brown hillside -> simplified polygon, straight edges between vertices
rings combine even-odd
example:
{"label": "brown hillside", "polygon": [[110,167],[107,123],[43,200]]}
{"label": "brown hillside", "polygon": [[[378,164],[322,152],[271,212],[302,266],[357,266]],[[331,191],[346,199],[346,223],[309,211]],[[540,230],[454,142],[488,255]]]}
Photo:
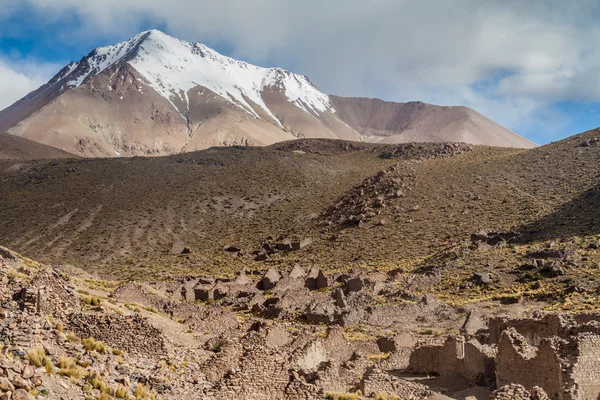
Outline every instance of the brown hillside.
{"label": "brown hillside", "polygon": [[385,101],[374,98],[349,98],[334,96],[330,96],[340,118],[351,127],[367,137],[369,141],[386,143],[427,142],[439,142],[450,141],[504,147],[529,148],[536,147],[536,144],[499,125],[473,110],[467,107],[450,107],[440,106],[418,102],[398,103]]}
{"label": "brown hillside", "polygon": [[[319,263],[329,268],[367,265],[394,266],[429,256],[444,246],[462,241],[481,228],[505,231],[515,227],[526,232],[540,225],[547,233],[537,241],[556,234],[548,224],[553,213],[565,213],[569,203],[591,207],[580,201],[597,185],[599,144],[582,147],[581,142],[599,134],[592,131],[532,151],[475,146],[471,151],[447,151],[454,146],[434,144],[404,145],[379,145],[321,140],[290,142],[264,148],[216,148],[188,154],[159,158],[71,160],[50,163],[34,162],[13,169],[5,162],[0,187],[7,195],[0,210],[2,242],[25,253],[53,262],[82,261],[101,270],[133,274],[151,271],[163,274],[197,270],[237,270],[253,260],[253,254],[270,236],[274,242],[281,236],[313,238],[313,244],[303,251],[274,255],[268,263]],[[174,243],[184,243],[193,253],[185,257],[175,256],[169,252]],[[573,221],[587,226],[587,234],[599,233],[582,215]],[[242,249],[238,257],[232,257],[222,248],[233,245]],[[386,187],[377,187],[380,171],[385,171]],[[140,269],[121,269],[126,264],[138,265]],[[333,218],[328,213],[331,207],[338,207]]]}
{"label": "brown hillside", "polygon": [[0,159],[24,160],[43,159],[53,159],[77,157],[60,149],[59,149],[26,139],[0,133]]}

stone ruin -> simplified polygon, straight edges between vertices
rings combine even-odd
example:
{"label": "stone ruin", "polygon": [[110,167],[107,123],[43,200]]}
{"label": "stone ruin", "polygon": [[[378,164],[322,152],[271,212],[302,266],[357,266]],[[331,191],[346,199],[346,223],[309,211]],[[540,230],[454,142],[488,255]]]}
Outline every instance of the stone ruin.
{"label": "stone ruin", "polygon": [[489,319],[487,327],[467,332],[463,329],[462,336],[450,336],[443,345],[417,347],[410,356],[409,370],[416,373],[437,375],[463,381],[467,384],[499,388],[497,398],[507,398],[505,393],[517,390],[517,385],[532,393],[544,393],[552,400],[588,400],[600,398],[600,315],[589,315],[573,316],[558,314],[548,314],[525,319],[514,319],[499,317]]}

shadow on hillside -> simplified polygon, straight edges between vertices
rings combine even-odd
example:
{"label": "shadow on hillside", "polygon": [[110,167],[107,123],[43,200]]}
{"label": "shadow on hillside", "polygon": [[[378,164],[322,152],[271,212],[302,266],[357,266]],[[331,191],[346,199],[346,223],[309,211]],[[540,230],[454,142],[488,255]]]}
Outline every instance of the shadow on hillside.
{"label": "shadow on hillside", "polygon": [[566,239],[576,236],[584,236],[600,234],[600,184],[599,184],[581,194],[569,202],[564,204],[553,212],[535,221],[521,226],[519,229],[522,233],[519,242],[540,241],[558,239]]}

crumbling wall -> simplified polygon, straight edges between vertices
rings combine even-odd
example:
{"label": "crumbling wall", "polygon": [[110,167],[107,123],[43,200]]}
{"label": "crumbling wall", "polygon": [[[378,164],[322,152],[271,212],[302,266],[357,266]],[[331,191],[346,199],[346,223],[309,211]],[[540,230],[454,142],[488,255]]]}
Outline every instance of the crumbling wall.
{"label": "crumbling wall", "polygon": [[442,346],[431,346],[416,348],[411,355],[409,363],[409,369],[417,373],[434,373],[443,376],[461,376],[471,381],[483,384],[493,381],[495,374],[495,366],[494,353],[491,349],[487,349],[476,341],[465,342],[462,337],[456,337],[450,336]]}
{"label": "crumbling wall", "polygon": [[541,342],[544,338],[549,338],[555,336],[560,336],[563,330],[564,318],[557,314],[549,314],[539,319],[523,318],[525,319],[511,319],[502,317],[490,318],[489,323],[489,344],[498,344],[504,331],[508,328],[514,328],[517,332],[525,337],[530,345],[539,346]]}
{"label": "crumbling wall", "polygon": [[83,338],[91,337],[97,340],[101,340],[110,346],[135,354],[151,357],[159,357],[165,354],[166,350],[161,332],[149,324],[146,319],[139,316],[116,316],[105,314],[74,313],[69,316],[68,325],[68,329],[72,330],[78,337]]}
{"label": "crumbling wall", "polygon": [[548,339],[543,339],[538,347],[531,346],[523,335],[518,334],[515,329],[508,329],[501,335],[496,362],[496,381],[497,387],[513,384],[519,384],[529,390],[537,386],[541,387],[553,399],[559,400],[566,399],[563,388],[566,383],[564,374],[562,361],[559,357],[560,351],[560,339],[556,337]]}
{"label": "crumbling wall", "polygon": [[574,338],[578,345],[577,361],[573,367],[573,378],[576,384],[577,399],[596,399],[600,398],[600,336],[592,333],[583,333]]}

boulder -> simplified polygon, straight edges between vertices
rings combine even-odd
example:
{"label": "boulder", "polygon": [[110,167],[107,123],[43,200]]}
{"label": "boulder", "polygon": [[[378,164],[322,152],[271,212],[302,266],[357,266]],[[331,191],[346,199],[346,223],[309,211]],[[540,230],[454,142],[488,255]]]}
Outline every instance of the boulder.
{"label": "boulder", "polygon": [[336,308],[331,304],[327,302],[317,302],[306,314],[306,321],[313,323],[321,323],[330,324],[334,322],[336,313]]}
{"label": "boulder", "polygon": [[194,299],[196,300],[205,301],[212,300],[214,299],[213,294],[212,285],[196,285],[194,288]]}
{"label": "boulder", "polygon": [[491,283],[492,282],[492,278],[490,274],[486,272],[477,272],[472,275],[472,276],[470,280],[474,283],[478,285],[487,285]]}
{"label": "boulder", "polygon": [[11,400],[32,400],[35,398],[25,390],[23,389],[19,389],[12,393],[12,395]]}
{"label": "boulder", "polygon": [[263,276],[258,287],[263,290],[269,290],[274,288],[277,284],[281,278],[280,273],[275,269],[271,267],[267,271]]}
{"label": "boulder", "polygon": [[320,289],[329,287],[329,283],[328,279],[324,273],[322,272],[324,271],[319,271],[319,272],[315,280],[315,287],[316,289]]}
{"label": "boulder", "polygon": [[340,288],[337,288],[335,292],[335,303],[337,307],[343,308],[347,307],[347,304],[344,293],[343,292]]}
{"label": "boulder", "polygon": [[310,238],[303,238],[305,239],[300,239],[302,240],[292,242],[292,250],[300,250],[312,244],[312,239]]}
{"label": "boulder", "polygon": [[252,283],[251,279],[248,277],[246,268],[243,268],[238,274],[234,282],[239,285],[248,285]]}
{"label": "boulder", "polygon": [[348,293],[353,292],[357,292],[361,291],[364,287],[364,283],[362,279],[359,277],[349,279],[346,283],[346,292]]}
{"label": "boulder", "polygon": [[276,244],[276,249],[280,251],[289,251],[293,250],[293,248],[292,241],[289,239],[283,239],[282,241]]}
{"label": "boulder", "polygon": [[267,252],[263,249],[256,252],[255,256],[254,261],[265,261],[269,258]]}
{"label": "boulder", "polygon": [[403,268],[398,267],[387,272],[388,277],[393,281],[395,281],[403,275],[405,271],[404,270]]}
{"label": "boulder", "polygon": [[540,272],[543,276],[548,277],[553,277],[565,275],[565,272],[563,268],[556,263],[554,262],[547,262],[540,270]]}
{"label": "boulder", "polygon": [[313,266],[310,270],[306,277],[305,282],[305,287],[312,290],[312,289],[316,289],[316,279],[320,272],[319,268],[317,266]]}
{"label": "boulder", "polygon": [[0,391],[11,391],[15,389],[13,384],[5,377],[0,377]]}
{"label": "boulder", "polygon": [[305,271],[304,270],[299,264],[295,264],[292,269],[289,275],[289,278],[296,279],[303,279],[306,275]]}

